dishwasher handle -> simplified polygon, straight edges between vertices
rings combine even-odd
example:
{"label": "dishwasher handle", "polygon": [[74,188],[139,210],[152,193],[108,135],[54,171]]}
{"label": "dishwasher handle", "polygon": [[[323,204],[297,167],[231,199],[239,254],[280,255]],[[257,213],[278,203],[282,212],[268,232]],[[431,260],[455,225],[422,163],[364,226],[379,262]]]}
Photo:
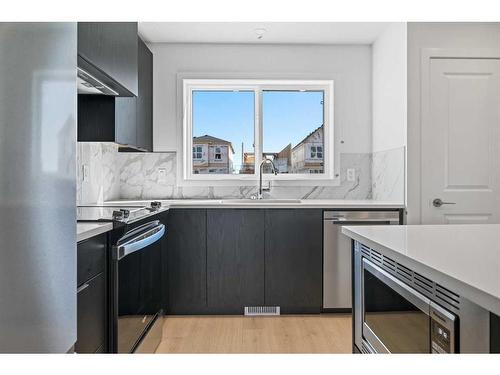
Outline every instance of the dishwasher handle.
{"label": "dishwasher handle", "polygon": [[323,217],[324,221],[337,223],[341,225],[346,225],[367,224],[371,223],[378,224],[400,224],[400,216],[399,211],[325,211]]}
{"label": "dishwasher handle", "polygon": [[389,219],[381,220],[369,220],[364,221],[358,220],[359,221],[341,220],[336,220],[332,219],[330,220],[324,220],[325,223],[330,223],[333,225],[345,226],[366,225],[397,225],[399,224],[399,220],[387,220]]}

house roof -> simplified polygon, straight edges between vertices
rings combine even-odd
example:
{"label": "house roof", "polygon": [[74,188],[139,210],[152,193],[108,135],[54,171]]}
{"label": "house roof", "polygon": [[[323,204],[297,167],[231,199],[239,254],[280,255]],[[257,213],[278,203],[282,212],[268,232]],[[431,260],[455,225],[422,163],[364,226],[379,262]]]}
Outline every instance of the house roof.
{"label": "house roof", "polygon": [[323,123],[322,125],[318,127],[310,133],[303,139],[298,143],[291,149],[293,150],[306,141],[308,138],[319,130],[323,128]]}
{"label": "house roof", "polygon": [[231,142],[215,137],[208,135],[204,135],[197,137],[193,137],[193,144],[206,144],[204,143],[211,144],[222,144],[229,145],[234,155],[234,149]]}

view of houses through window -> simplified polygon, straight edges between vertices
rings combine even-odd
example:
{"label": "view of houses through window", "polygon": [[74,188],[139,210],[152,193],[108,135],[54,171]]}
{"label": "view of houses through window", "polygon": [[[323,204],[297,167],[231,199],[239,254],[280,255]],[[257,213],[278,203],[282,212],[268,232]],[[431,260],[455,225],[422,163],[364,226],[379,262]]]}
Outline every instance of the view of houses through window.
{"label": "view of houses through window", "polygon": [[[262,148],[262,158],[272,159],[280,174],[311,174],[324,173],[324,91],[288,90],[262,90],[261,95],[262,117],[261,124],[255,124],[255,91],[235,90],[194,90],[192,94],[192,174],[254,174],[256,169],[255,146],[255,126],[261,126]],[[266,163],[264,173],[271,173],[271,167]]]}

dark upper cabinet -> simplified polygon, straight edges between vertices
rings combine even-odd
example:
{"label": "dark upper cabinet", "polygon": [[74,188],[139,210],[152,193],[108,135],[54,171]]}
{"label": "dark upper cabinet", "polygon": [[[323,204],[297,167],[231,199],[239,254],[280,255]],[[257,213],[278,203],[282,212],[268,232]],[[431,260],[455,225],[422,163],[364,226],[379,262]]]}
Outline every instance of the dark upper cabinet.
{"label": "dark upper cabinet", "polygon": [[206,209],[174,209],[169,212],[167,223],[167,237],[168,255],[167,259],[168,269],[168,292],[169,302],[167,311],[171,314],[192,314],[205,313],[207,309],[206,250]]}
{"label": "dark upper cabinet", "polygon": [[78,94],[78,141],[101,142],[115,142],[128,147],[130,149],[138,149],[144,151],[152,151],[153,109],[153,80],[152,76],[153,60],[152,53],[141,39],[136,36],[139,45],[138,62],[139,89],[137,97],[116,97],[100,95]]}
{"label": "dark upper cabinet", "polygon": [[149,151],[153,151],[153,65],[153,57],[152,53],[144,42],[139,37],[138,44],[139,49],[138,54],[138,94],[136,102],[136,115],[137,123],[136,127],[137,140],[136,145],[141,148]]}
{"label": "dark upper cabinet", "polygon": [[270,209],[265,211],[265,304],[269,306],[280,306],[283,313],[293,313],[320,312],[322,304],[322,209]]}
{"label": "dark upper cabinet", "polygon": [[208,308],[210,312],[222,314],[243,314],[245,306],[264,306],[264,211],[259,209],[212,209],[207,211],[207,290]]}
{"label": "dark upper cabinet", "polygon": [[78,141],[83,142],[114,142],[132,147],[136,147],[136,109],[135,104],[136,98],[115,98],[111,96],[84,94],[78,94]]}
{"label": "dark upper cabinet", "polygon": [[117,91],[122,96],[136,96],[138,93],[138,52],[137,35],[138,27],[136,22],[78,22],[78,66]]}

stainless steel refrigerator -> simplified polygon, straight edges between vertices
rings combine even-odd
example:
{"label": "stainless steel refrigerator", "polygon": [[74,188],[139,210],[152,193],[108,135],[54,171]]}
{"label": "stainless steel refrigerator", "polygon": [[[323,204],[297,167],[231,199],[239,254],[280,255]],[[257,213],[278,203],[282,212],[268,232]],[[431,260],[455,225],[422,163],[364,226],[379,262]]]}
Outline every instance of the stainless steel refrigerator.
{"label": "stainless steel refrigerator", "polygon": [[70,351],[76,340],[76,137],[77,101],[76,74],[77,58],[77,23],[0,23],[0,353],[38,353]]}

